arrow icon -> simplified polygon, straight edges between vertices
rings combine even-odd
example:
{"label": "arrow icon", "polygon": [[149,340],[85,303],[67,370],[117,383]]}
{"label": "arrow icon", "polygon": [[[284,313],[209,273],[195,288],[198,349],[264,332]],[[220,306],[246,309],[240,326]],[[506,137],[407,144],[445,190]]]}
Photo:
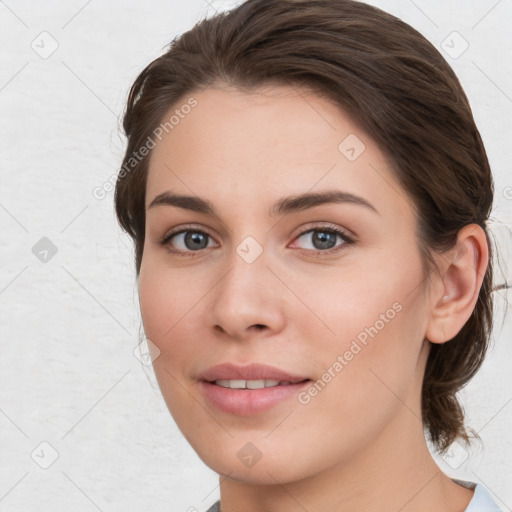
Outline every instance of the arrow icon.
{"label": "arrow icon", "polygon": [[469,47],[469,43],[458,31],[453,31],[447,35],[441,43],[441,47],[451,58],[456,59],[460,57]]}
{"label": "arrow icon", "polygon": [[252,237],[248,236],[237,245],[236,251],[239,255],[245,262],[250,264],[256,260],[260,256],[263,251],[263,249],[257,241]]}
{"label": "arrow icon", "polygon": [[47,441],[42,441],[38,446],[34,448],[30,455],[32,459],[39,467],[43,469],[47,469],[58,459],[59,455],[56,449]]}
{"label": "arrow icon", "polygon": [[339,144],[338,149],[345,157],[349,161],[354,162],[365,150],[365,145],[361,139],[354,133],[350,134]]}
{"label": "arrow icon", "polygon": [[262,457],[262,453],[252,442],[248,442],[237,452],[237,456],[244,465],[249,468],[253,467]]}
{"label": "arrow icon", "polygon": [[43,31],[34,38],[31,43],[31,48],[38,54],[40,58],[45,59],[49,58],[54,52],[58,49],[59,45],[58,41],[49,33],[47,31]]}

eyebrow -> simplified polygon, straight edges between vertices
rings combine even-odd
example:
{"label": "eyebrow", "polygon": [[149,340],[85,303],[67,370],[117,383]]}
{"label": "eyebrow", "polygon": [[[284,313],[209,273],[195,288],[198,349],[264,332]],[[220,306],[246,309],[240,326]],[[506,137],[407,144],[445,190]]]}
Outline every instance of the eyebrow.
{"label": "eyebrow", "polygon": [[[321,192],[308,193],[292,196],[284,197],[275,202],[268,212],[271,217],[280,216],[303,211],[324,204],[336,204],[345,203],[363,206],[372,211],[380,215],[376,208],[364,198],[350,193],[338,190],[330,190]],[[149,205],[148,210],[162,205],[173,206],[200,213],[208,214],[218,216],[211,202],[196,196],[183,195],[166,191],[156,196]]]}

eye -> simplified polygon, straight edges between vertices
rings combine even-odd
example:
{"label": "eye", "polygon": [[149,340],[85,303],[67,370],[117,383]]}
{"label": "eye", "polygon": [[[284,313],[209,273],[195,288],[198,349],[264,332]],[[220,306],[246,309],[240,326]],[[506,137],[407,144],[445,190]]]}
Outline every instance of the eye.
{"label": "eye", "polygon": [[[303,239],[307,245],[308,241],[312,247],[306,247],[306,249],[314,251],[318,253],[329,253],[338,251],[344,246],[349,245],[354,243],[354,240],[339,228],[332,226],[320,226],[303,232],[295,239],[298,240]],[[337,244],[337,240],[341,239],[341,243]]]}
{"label": "eye", "polygon": [[169,251],[176,254],[185,256],[192,255],[191,253],[197,252],[209,247],[209,241],[212,237],[207,233],[203,231],[195,229],[183,229],[175,233],[166,234],[158,243],[159,245],[166,246]]}
{"label": "eye", "polygon": [[[299,240],[303,239],[307,246],[308,240],[311,247],[305,249],[321,254],[336,252],[348,245],[355,244],[354,240],[338,227],[327,225],[313,228],[302,232],[295,240]],[[157,244],[166,247],[168,251],[180,256],[194,256],[202,250],[213,246],[208,242],[213,240],[209,234],[201,230],[189,228],[182,228],[181,230],[166,234]],[[341,243],[337,243],[340,239]]]}

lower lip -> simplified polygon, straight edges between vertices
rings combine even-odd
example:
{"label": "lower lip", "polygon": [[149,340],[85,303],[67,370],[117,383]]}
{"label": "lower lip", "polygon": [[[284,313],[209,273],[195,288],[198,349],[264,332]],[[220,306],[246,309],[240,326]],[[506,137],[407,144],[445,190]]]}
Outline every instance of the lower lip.
{"label": "lower lip", "polygon": [[202,381],[200,383],[206,396],[213,405],[222,411],[231,414],[246,416],[257,414],[268,410],[280,403],[288,399],[297,395],[301,390],[309,385],[311,381],[307,380],[299,383],[258,389],[233,389],[220,386],[210,382]]}

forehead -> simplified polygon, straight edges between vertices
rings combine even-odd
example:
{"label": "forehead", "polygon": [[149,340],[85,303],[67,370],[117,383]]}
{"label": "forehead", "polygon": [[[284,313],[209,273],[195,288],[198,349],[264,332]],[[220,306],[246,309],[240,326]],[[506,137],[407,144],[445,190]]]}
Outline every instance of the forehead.
{"label": "forehead", "polygon": [[[354,123],[346,113],[326,99],[310,91],[280,86],[251,91],[211,88],[195,92],[181,100],[184,105],[192,96],[197,104],[186,114],[182,113],[179,121],[157,143],[151,156],[146,193],[146,206],[157,195],[169,189],[179,193],[211,198],[213,202],[227,200],[234,206],[238,199],[241,205],[249,201],[261,202],[285,195],[336,187],[347,192],[365,196],[373,203],[396,202],[398,185],[384,156],[374,141]],[[178,104],[173,106],[167,117],[181,108]]]}
{"label": "forehead", "polygon": [[[156,160],[159,154],[170,148],[175,152],[184,149],[181,143],[187,141],[187,153],[196,158],[203,156],[206,158],[213,154],[219,158],[226,151],[232,160],[236,156],[258,156],[261,161],[266,154],[275,159],[280,156],[283,149],[294,149],[298,160],[301,156],[312,156],[315,152],[319,153],[330,147],[331,156],[337,153],[336,139],[345,132],[353,132],[356,128],[340,108],[310,91],[282,86],[267,87],[263,89],[244,91],[233,89],[208,88],[190,95],[196,101],[196,106],[180,118],[179,122],[164,134],[162,142],[154,152]],[[172,107],[166,118],[186,103],[189,98],[182,98],[179,103]],[[295,155],[287,153],[282,158],[292,159]],[[207,149],[208,153],[203,152],[195,153],[194,149]],[[265,147],[265,154],[260,153],[261,147]],[[322,139],[324,143],[319,147]]]}

